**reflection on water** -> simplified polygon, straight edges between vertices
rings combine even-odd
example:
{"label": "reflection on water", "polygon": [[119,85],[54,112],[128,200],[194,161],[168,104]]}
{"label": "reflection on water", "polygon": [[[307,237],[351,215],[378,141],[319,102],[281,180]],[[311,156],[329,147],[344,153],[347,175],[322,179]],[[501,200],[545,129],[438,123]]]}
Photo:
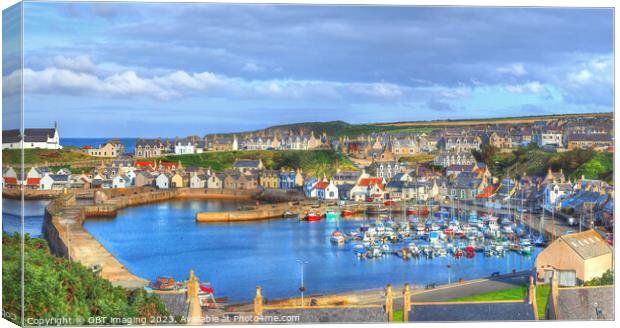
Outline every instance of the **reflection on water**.
{"label": "reflection on water", "polygon": [[[24,232],[29,234],[33,237],[39,237],[41,236],[44,211],[46,206],[49,204],[50,200],[30,200],[25,202],[24,207],[24,218],[23,222],[24,228]],[[21,205],[21,201],[12,199],[2,198],[2,231],[12,234],[16,232],[21,232],[22,220],[21,214],[22,210]]]}
{"label": "reflection on water", "polygon": [[304,281],[308,294],[336,292],[384,287],[387,283],[400,284],[407,281],[417,285],[455,281],[459,278],[470,279],[489,275],[495,271],[505,272],[527,270],[533,266],[534,257],[524,257],[510,251],[505,258],[485,257],[478,252],[473,259],[446,257],[405,261],[393,255],[374,260],[359,261],[353,253],[353,244],[349,243],[342,246],[335,246],[328,242],[331,234],[337,227],[346,232],[357,229],[361,223],[371,223],[375,220],[359,219],[311,222],[301,222],[296,219],[273,220],[238,224],[197,224],[194,217],[196,211],[218,211],[238,208],[241,204],[235,202],[185,200],[128,208],[120,211],[115,219],[86,221],[85,227],[92,234],[133,273],[152,280],[159,275],[169,275],[181,280],[187,279],[189,270],[193,269],[201,280],[212,282],[218,296],[227,296],[233,301],[246,301],[253,298],[255,285],[263,286],[266,298],[297,296],[300,280],[300,271],[297,259],[309,261],[305,268]]}

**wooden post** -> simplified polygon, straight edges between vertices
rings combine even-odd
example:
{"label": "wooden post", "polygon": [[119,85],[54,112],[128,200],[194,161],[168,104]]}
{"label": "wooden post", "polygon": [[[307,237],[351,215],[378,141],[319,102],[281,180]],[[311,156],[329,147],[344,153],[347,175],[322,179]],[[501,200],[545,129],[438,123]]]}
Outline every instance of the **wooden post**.
{"label": "wooden post", "polygon": [[198,296],[198,290],[199,286],[198,279],[194,274],[193,269],[190,272],[190,277],[187,283],[187,302],[189,303],[188,318],[188,323],[192,325],[199,325],[204,323],[203,320],[202,310]]}
{"label": "wooden post", "polygon": [[[550,300],[552,308],[550,309],[553,313],[547,313],[547,319],[560,320],[559,315],[558,292],[559,284],[557,274],[558,276],[558,271],[554,269],[553,275],[551,280],[550,293]],[[553,318],[549,318],[550,315],[553,315]]]}
{"label": "wooden post", "polygon": [[388,318],[388,322],[392,322],[393,320],[393,304],[392,285],[388,284],[386,288],[386,290],[385,311],[387,312]]}
{"label": "wooden post", "polygon": [[529,289],[528,298],[529,304],[531,304],[533,309],[534,315],[535,320],[539,320],[538,313],[536,297],[536,286],[532,275],[530,275],[529,278]]}
{"label": "wooden post", "polygon": [[405,283],[403,291],[403,322],[408,322],[409,320],[409,313],[411,306],[411,296],[410,287],[409,283]]}
{"label": "wooden post", "polygon": [[260,286],[256,286],[256,293],[254,301],[254,322],[259,322],[259,317],[262,316],[263,308],[263,298],[261,292],[261,288]]}

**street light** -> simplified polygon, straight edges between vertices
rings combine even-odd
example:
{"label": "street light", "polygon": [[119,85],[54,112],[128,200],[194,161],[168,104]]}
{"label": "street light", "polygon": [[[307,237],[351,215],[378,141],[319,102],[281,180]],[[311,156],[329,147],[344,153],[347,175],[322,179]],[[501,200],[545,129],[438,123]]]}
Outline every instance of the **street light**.
{"label": "street light", "polygon": [[299,259],[295,261],[300,264],[300,269],[301,281],[299,290],[301,294],[301,305],[303,308],[304,304],[304,293],[306,289],[305,290],[304,283],[304,264],[308,264],[310,262],[306,261],[300,260]]}

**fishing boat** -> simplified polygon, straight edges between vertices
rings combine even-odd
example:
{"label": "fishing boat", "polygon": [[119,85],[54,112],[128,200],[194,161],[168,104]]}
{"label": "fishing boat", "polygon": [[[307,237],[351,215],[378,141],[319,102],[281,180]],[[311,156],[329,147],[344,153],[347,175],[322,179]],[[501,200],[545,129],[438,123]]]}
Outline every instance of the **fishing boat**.
{"label": "fishing boat", "polygon": [[383,204],[387,206],[391,206],[396,204],[397,203],[393,200],[385,200]]}
{"label": "fishing boat", "polygon": [[345,238],[342,232],[338,230],[336,230],[331,234],[330,241],[333,243],[337,245],[341,245],[344,244],[345,240]]}
{"label": "fishing boat", "polygon": [[375,215],[382,214],[386,214],[390,211],[387,208],[383,207],[373,206],[369,206],[366,210],[366,214]]}
{"label": "fishing boat", "polygon": [[406,214],[409,215],[413,215],[425,217],[428,216],[429,212],[429,210],[425,208],[419,209],[412,207],[408,207],[406,210]]}
{"label": "fishing boat", "polygon": [[535,239],[534,244],[537,247],[544,247],[546,244],[546,242],[543,235],[541,234]]}
{"label": "fishing boat", "polygon": [[531,242],[527,239],[523,239],[520,243],[520,248],[521,254],[526,255],[531,255],[532,251],[532,247],[533,249]]}
{"label": "fishing boat", "polygon": [[155,281],[151,282],[150,282],[148,287],[154,290],[162,290],[162,291],[175,289],[176,284],[174,278],[167,276],[159,276]]}
{"label": "fishing boat", "polygon": [[340,213],[335,211],[327,211],[325,215],[326,220],[332,220],[339,219],[340,217]]}
{"label": "fishing boat", "polygon": [[467,258],[473,258],[475,255],[475,247],[472,245],[468,245],[465,250]]}
{"label": "fishing boat", "polygon": [[319,221],[321,220],[323,216],[321,213],[317,212],[308,212],[305,218],[306,218],[307,221]]}
{"label": "fishing boat", "polygon": [[342,210],[341,215],[344,217],[349,217],[354,215],[355,213],[355,212],[351,210],[345,209],[346,210]]}

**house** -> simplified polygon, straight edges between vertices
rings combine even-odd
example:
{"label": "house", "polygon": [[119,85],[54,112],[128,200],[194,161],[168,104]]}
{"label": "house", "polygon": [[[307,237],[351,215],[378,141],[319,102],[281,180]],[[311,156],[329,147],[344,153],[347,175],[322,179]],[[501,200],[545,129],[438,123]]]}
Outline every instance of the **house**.
{"label": "house", "polygon": [[390,180],[393,176],[402,171],[401,163],[397,161],[374,161],[367,167],[369,174],[386,180]]}
{"label": "house", "polygon": [[104,144],[99,146],[98,148],[84,148],[84,150],[88,155],[96,157],[117,157],[123,155],[125,149],[123,144],[118,140],[114,139],[110,140]]}
{"label": "house", "polygon": [[419,179],[419,180],[407,182],[403,184],[401,197],[406,200],[426,201],[430,199],[435,199],[439,194],[439,187],[435,180],[431,180]]}
{"label": "house", "polygon": [[353,184],[338,184],[336,186],[338,190],[338,196],[340,200],[347,200],[351,199],[351,191],[355,185]]}
{"label": "house", "polygon": [[463,165],[454,164],[447,167],[446,168],[445,175],[449,177],[454,177],[452,178],[458,177],[461,173],[466,172],[471,172],[475,170],[476,168],[475,164],[471,164]]}
{"label": "house", "polygon": [[607,242],[595,230],[590,230],[582,232],[570,234],[561,236],[540,252],[535,261],[535,268],[538,281],[543,281],[548,284],[556,271],[557,272],[560,286],[574,286],[578,284],[601,276],[608,270],[613,269],[613,251]]}
{"label": "house", "polygon": [[330,181],[323,181],[325,180],[317,182],[314,186],[314,189],[316,189],[316,198],[323,200],[338,200],[338,190],[337,186]]}
{"label": "house", "polygon": [[552,128],[544,128],[537,131],[533,136],[533,141],[540,147],[551,146],[559,148],[562,147],[562,134],[561,130]]}
{"label": "house", "polygon": [[131,179],[129,178],[125,175],[120,174],[118,175],[112,179],[112,187],[115,188],[125,188],[130,186],[131,184]]}
{"label": "house", "polygon": [[559,288],[557,280],[552,279],[557,281],[552,282],[545,312],[547,320],[565,320],[578,321],[601,320],[615,320],[614,292],[614,286],[599,286],[583,287]]}
{"label": "house", "polygon": [[25,189],[34,190],[41,190],[42,188],[41,182],[41,178],[27,178],[25,183],[24,185]]}
{"label": "house", "polygon": [[182,139],[176,140],[174,147],[174,153],[177,154],[192,154],[196,153],[196,144],[193,139],[189,138],[186,138]]}
{"label": "house", "polygon": [[568,198],[572,192],[573,188],[571,183],[554,183],[556,182],[546,184],[543,189],[543,199],[545,208],[549,209],[559,206],[562,200]]}
{"label": "house", "polygon": [[254,171],[261,170],[264,168],[262,161],[262,160],[237,159],[233,164],[233,168],[239,171],[240,172]]}
{"label": "house", "polygon": [[135,175],[134,181],[133,183],[136,187],[153,186],[155,183],[155,177],[149,172],[145,170],[136,170],[138,171],[133,171]]}
{"label": "house", "polygon": [[275,189],[279,188],[280,184],[280,172],[276,170],[264,170],[259,173],[259,185],[264,188],[267,189]]}
{"label": "house", "polygon": [[443,150],[453,152],[469,152],[472,150],[480,150],[480,146],[482,142],[481,138],[477,136],[459,135],[445,135],[440,141],[439,146]]}
{"label": "house", "polygon": [[608,134],[571,134],[566,137],[565,142],[567,149],[571,150],[576,149],[581,149],[590,148],[601,151],[605,151],[609,149],[609,147],[613,146],[613,138]]}
{"label": "house", "polygon": [[333,183],[337,185],[348,184],[356,184],[362,173],[361,171],[338,171],[333,177]]}
{"label": "house", "polygon": [[215,173],[210,173],[212,174],[208,176],[208,178],[206,182],[206,187],[209,189],[221,189],[224,187],[223,180],[224,180],[223,176]]}
{"label": "house", "polygon": [[157,163],[154,161],[137,161],[133,164],[136,169],[137,169],[153,171],[154,170],[157,168]]}
{"label": "house", "polygon": [[458,176],[452,183],[450,187],[450,196],[454,199],[475,199],[475,197],[483,191],[486,186],[485,180],[464,176]]}
{"label": "house", "polygon": [[199,189],[205,188],[206,186],[207,176],[202,174],[199,174],[193,173],[190,179],[190,188]]}
{"label": "house", "polygon": [[317,190],[314,188],[315,184],[319,181],[315,178],[306,178],[304,181],[304,185],[303,187],[304,193],[307,198],[317,198]]}
{"label": "house", "polygon": [[170,181],[172,176],[168,173],[160,173],[155,180],[155,185],[160,189],[167,189],[171,187],[171,183]]}
{"label": "house", "polygon": [[361,178],[359,181],[351,191],[351,196],[352,200],[359,201],[365,201],[369,197],[377,199],[383,199],[384,193],[385,180],[381,178],[376,178]]}
{"label": "house", "polygon": [[158,157],[165,153],[166,153],[166,146],[162,143],[160,139],[138,139],[135,146],[134,151],[135,157],[142,158],[149,158]]}
{"label": "house", "polygon": [[509,132],[493,132],[489,135],[488,140],[488,144],[496,148],[501,149],[508,149],[512,148],[513,143],[512,142],[512,138]]}
{"label": "house", "polygon": [[175,188],[181,188],[185,186],[185,184],[184,177],[180,174],[177,172],[170,177],[170,187]]}
{"label": "house", "polygon": [[295,189],[298,187],[297,184],[297,175],[300,171],[282,169],[278,174],[279,186],[280,189]]}
{"label": "house", "polygon": [[46,174],[40,181],[40,190],[62,190],[69,187],[69,175],[62,175]]}
{"label": "house", "polygon": [[28,128],[24,129],[23,138],[23,144],[21,143],[22,135],[19,129],[2,130],[2,149],[61,149],[62,147],[59,142],[59,135],[56,122],[53,128]]}
{"label": "house", "polygon": [[433,158],[433,165],[447,167],[453,165],[471,165],[477,162],[476,161],[475,158],[471,152],[450,152],[443,151]]}

